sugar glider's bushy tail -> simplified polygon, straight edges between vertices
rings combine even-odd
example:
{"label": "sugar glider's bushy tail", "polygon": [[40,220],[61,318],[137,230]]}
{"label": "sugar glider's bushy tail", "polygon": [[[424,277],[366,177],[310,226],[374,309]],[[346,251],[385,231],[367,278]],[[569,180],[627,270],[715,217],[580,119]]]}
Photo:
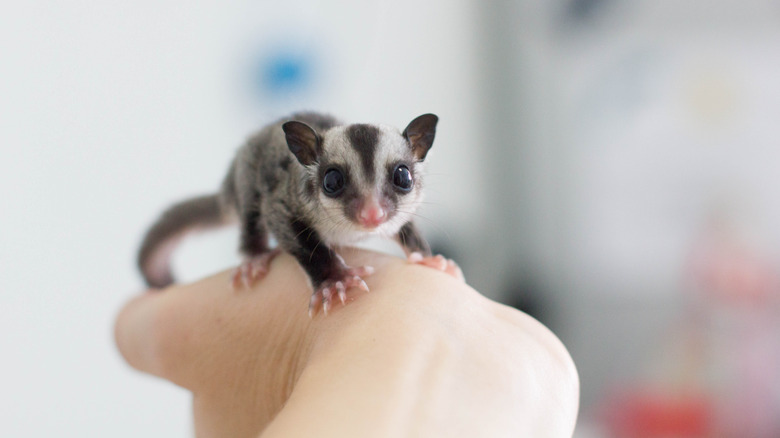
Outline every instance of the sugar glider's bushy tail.
{"label": "sugar glider's bushy tail", "polygon": [[227,217],[222,210],[219,195],[215,194],[189,199],[174,205],[165,211],[150,228],[143,239],[138,255],[138,265],[147,284],[152,287],[161,288],[169,285],[174,282],[170,267],[170,255],[184,236],[191,232],[210,228],[225,224]]}

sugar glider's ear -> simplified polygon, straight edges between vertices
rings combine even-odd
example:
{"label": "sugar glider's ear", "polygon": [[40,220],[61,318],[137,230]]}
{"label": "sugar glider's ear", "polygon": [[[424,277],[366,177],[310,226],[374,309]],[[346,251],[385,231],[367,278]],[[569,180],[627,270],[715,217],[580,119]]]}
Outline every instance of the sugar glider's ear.
{"label": "sugar glider's ear", "polygon": [[313,128],[304,123],[296,121],[288,121],[281,126],[285,133],[289,150],[293,153],[300,163],[306,166],[313,164],[317,161],[317,158],[321,151],[322,141],[320,137]]}
{"label": "sugar glider's ear", "polygon": [[423,161],[432,145],[435,136],[436,126],[439,118],[433,114],[424,114],[414,119],[404,130],[403,135],[407,140],[414,154],[418,161]]}

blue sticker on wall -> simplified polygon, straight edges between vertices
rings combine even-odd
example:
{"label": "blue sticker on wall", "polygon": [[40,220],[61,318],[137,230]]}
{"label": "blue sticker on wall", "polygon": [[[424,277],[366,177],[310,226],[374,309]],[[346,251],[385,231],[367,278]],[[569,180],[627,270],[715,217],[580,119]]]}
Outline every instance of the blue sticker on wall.
{"label": "blue sticker on wall", "polygon": [[286,98],[303,94],[309,91],[312,87],[314,67],[313,56],[305,52],[289,50],[279,50],[260,56],[254,75],[256,88],[261,96],[268,96],[276,98]]}

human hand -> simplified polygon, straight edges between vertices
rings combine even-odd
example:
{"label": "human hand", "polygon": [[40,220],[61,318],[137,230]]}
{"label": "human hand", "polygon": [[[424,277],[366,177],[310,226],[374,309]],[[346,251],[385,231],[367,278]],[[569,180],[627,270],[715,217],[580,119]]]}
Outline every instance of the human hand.
{"label": "human hand", "polygon": [[230,273],[224,272],[189,285],[175,285],[163,291],[146,293],[129,301],[117,317],[115,333],[118,348],[132,367],[163,378],[192,391],[196,435],[202,437],[375,436],[484,436],[567,437],[572,435],[578,407],[578,383],[576,371],[567,351],[552,333],[527,315],[489,300],[449,275],[390,256],[351,249],[342,253],[350,265],[372,265],[377,272],[366,279],[372,292],[350,291],[351,302],[345,307],[336,306],[327,317],[308,318],[306,310],[311,290],[302,271],[294,259],[285,253],[274,260],[269,274],[252,288],[235,291],[229,287]]}

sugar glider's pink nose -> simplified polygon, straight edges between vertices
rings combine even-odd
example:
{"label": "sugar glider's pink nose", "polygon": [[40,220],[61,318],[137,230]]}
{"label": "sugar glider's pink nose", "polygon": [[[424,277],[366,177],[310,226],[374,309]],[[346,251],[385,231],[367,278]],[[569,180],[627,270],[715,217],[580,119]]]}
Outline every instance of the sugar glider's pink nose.
{"label": "sugar glider's pink nose", "polygon": [[358,220],[361,225],[368,228],[374,228],[384,223],[387,218],[387,214],[386,210],[376,203],[369,203],[361,209],[358,215]]}

